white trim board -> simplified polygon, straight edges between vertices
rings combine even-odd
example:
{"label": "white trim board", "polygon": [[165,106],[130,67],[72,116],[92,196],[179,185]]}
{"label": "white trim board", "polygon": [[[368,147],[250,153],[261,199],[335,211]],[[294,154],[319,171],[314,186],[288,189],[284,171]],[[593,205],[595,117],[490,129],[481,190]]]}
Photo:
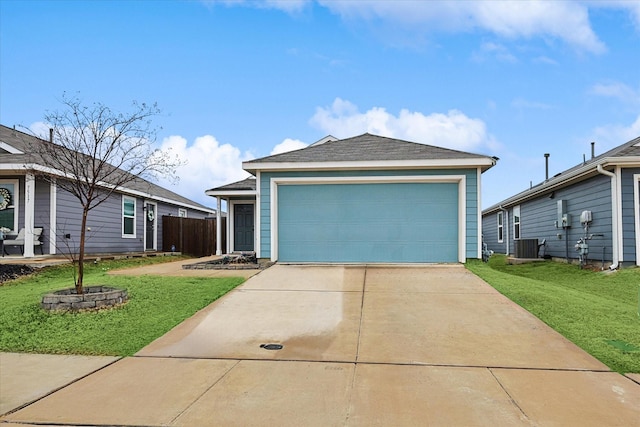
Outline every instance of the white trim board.
{"label": "white trim board", "polygon": [[435,159],[413,160],[390,160],[364,161],[300,162],[243,162],[242,166],[244,170],[251,171],[275,171],[298,170],[348,170],[352,169],[361,170],[383,170],[388,169],[392,170],[403,169],[464,169],[482,167],[491,168],[496,162],[490,158],[470,158],[468,159]]}

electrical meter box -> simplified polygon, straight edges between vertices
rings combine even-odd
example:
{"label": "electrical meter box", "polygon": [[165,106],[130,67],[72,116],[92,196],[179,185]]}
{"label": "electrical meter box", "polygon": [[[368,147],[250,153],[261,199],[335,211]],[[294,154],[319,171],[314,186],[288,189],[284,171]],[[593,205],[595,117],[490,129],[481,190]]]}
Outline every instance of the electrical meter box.
{"label": "electrical meter box", "polygon": [[583,224],[587,224],[592,222],[592,211],[590,211],[586,210],[582,212],[580,218],[580,223]]}
{"label": "electrical meter box", "polygon": [[571,215],[567,213],[567,200],[557,200],[557,219],[556,226],[559,228],[567,228],[571,226]]}

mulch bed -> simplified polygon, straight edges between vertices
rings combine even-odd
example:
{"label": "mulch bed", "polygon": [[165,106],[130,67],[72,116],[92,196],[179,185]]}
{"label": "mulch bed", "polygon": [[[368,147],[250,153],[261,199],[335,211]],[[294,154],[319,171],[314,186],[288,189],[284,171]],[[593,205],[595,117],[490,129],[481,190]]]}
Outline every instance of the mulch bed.
{"label": "mulch bed", "polygon": [[33,268],[26,265],[0,264],[0,284],[10,280],[16,279],[22,276],[30,274],[34,272]]}

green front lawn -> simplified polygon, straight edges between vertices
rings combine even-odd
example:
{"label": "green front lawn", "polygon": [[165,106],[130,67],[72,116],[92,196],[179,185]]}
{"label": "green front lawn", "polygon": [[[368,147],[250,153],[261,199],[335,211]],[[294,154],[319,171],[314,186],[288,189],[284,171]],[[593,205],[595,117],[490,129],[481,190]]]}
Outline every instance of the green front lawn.
{"label": "green front lawn", "polygon": [[129,294],[129,301],[119,308],[95,312],[73,313],[47,313],[39,307],[41,296],[47,292],[73,286],[72,271],[69,266],[47,268],[35,275],[6,283],[0,287],[0,351],[71,354],[128,356],[134,353],[207,305],[243,282],[244,278],[205,278],[145,276],[137,277],[107,275],[108,270],[150,263],[176,260],[168,258],[151,258],[123,261],[103,261],[96,265],[87,265],[85,272],[85,286],[96,284],[105,284],[127,289]]}
{"label": "green front lawn", "polygon": [[507,265],[505,256],[494,255],[487,264],[472,259],[466,267],[479,276],[503,294],[536,316],[570,340],[617,372],[626,373],[640,373],[640,319],[639,315],[640,268],[630,268],[611,273],[580,270],[578,266],[548,261],[518,265]]}

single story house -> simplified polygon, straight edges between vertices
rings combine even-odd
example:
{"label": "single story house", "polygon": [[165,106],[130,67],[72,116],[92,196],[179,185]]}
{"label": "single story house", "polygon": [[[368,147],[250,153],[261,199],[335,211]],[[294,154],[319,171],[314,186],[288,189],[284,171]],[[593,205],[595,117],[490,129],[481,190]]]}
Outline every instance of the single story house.
{"label": "single story house", "polygon": [[491,157],[368,134],[340,140],[329,136],[305,148],[245,162],[242,167],[254,176],[249,179],[205,191],[216,199],[219,213],[222,199],[226,201],[228,212],[227,248],[218,248],[218,252],[256,251],[257,257],[274,261],[302,263],[423,263],[464,262],[469,258],[481,258],[481,174],[495,164],[497,159]]}
{"label": "single story house", "polygon": [[[0,226],[5,230],[4,237],[9,239],[24,228],[24,257],[34,257],[34,228],[43,228],[41,249],[44,254],[70,253],[76,250],[79,240],[82,209],[79,200],[54,183],[39,177],[37,172],[46,169],[29,151],[31,144],[47,144],[51,143],[0,124]],[[89,212],[87,239],[85,249],[87,254],[136,252],[162,249],[162,215],[168,215],[201,218],[210,217],[216,214],[214,210],[143,179],[138,178],[128,186],[112,194],[109,199]],[[7,248],[13,254],[20,254],[19,249]],[[61,175],[58,180],[65,179]]]}
{"label": "single story house", "polygon": [[538,249],[526,250],[536,238],[541,246],[539,254],[574,262],[579,256],[575,246],[579,238],[587,236],[588,260],[605,263],[613,268],[620,266],[640,265],[640,137],[597,156],[592,142],[591,158],[565,171],[547,179],[543,182],[486,209],[482,212],[484,239],[490,249],[498,253],[517,255],[521,257],[536,257]]}

